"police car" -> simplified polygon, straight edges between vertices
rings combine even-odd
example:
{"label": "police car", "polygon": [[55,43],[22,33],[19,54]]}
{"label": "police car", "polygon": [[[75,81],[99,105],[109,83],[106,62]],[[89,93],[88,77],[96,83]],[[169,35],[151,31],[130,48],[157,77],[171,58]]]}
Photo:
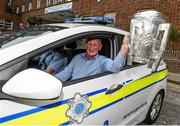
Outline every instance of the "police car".
{"label": "police car", "polygon": [[119,29],[98,25],[90,25],[70,23],[66,23],[64,24],[54,24],[37,26],[29,29],[6,33],[1,34],[0,39],[0,85],[1,89],[0,96],[0,121],[1,125],[35,126],[44,125],[83,125],[105,125],[128,124],[137,124],[143,121],[148,124],[152,124],[157,118],[160,112],[163,101],[166,91],[167,73],[166,64],[161,60],[157,67],[156,71],[152,71],[152,69],[148,68],[148,64],[134,62],[130,65],[126,64],[124,68],[120,72],[116,73],[107,72],[74,80],[69,80],[64,82],[49,74],[36,68],[37,63],[36,58],[48,50],[59,50],[63,45],[63,53],[67,55],[69,62],[75,55],[85,51],[84,45],[87,38],[92,37],[98,37],[102,39],[103,47],[100,54],[110,58],[114,59],[120,49],[122,43],[123,37],[130,33]]}

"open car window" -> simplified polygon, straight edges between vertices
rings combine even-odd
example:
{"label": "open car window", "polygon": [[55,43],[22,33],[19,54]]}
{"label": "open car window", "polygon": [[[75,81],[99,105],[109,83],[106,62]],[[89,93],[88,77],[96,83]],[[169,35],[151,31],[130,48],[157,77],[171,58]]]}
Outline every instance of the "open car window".
{"label": "open car window", "polygon": [[[85,45],[88,39],[88,37],[83,38],[79,39],[78,39],[67,44],[64,49],[65,49],[64,51],[66,52],[68,59],[68,63],[70,64],[73,58],[77,55],[84,53],[86,53],[86,49]],[[110,36],[112,37],[107,36],[107,37],[102,36],[104,37],[99,37],[101,40],[103,46],[102,47],[101,51],[99,51],[99,54],[106,57],[113,59],[114,59],[114,55],[115,53],[113,49],[114,47],[113,40],[114,42],[114,37]],[[110,74],[110,72],[106,72],[102,73],[98,73],[94,75],[90,75],[83,77],[81,77],[77,79],[73,79],[71,78],[66,81],[63,82],[65,86],[66,85],[73,84],[73,82],[80,82],[82,81],[91,79],[99,77],[100,76],[95,76],[98,75],[102,76],[105,75]],[[90,38],[95,38],[97,37],[90,36]],[[90,69],[92,68],[87,68]]]}
{"label": "open car window", "polygon": [[[87,40],[88,37],[97,37],[97,35],[96,34],[92,35],[83,35],[74,37],[67,38],[67,40],[61,40],[55,42],[51,45],[55,45],[52,47],[53,46],[47,47],[47,46],[35,51],[31,52],[31,53],[17,59],[15,60],[17,61],[8,62],[10,63],[1,67],[6,67],[4,70],[3,68],[0,74],[4,75],[4,78],[0,78],[3,80],[7,80],[23,70],[30,68],[35,68],[39,69],[39,60],[37,60],[42,54],[52,50],[59,52],[59,51],[66,57],[68,62],[67,62],[66,66],[70,63],[74,56],[75,56],[81,53],[85,53],[86,51],[85,44]],[[114,41],[115,35],[104,33],[106,34],[100,33],[99,32],[98,36],[102,41],[103,47],[99,53],[99,54],[107,57],[113,59],[116,55],[116,51],[115,53],[114,48],[116,48],[115,42]],[[91,79],[106,75],[110,73],[111,72],[105,72],[107,73],[96,74],[100,76],[93,75],[86,77],[81,78],[74,80],[80,82],[82,81]],[[69,82],[73,83],[74,81],[69,80],[64,82],[63,83]],[[59,47],[63,47],[63,50],[60,51]],[[12,75],[12,69],[10,68],[13,68],[15,72],[14,71]],[[21,67],[23,69],[18,69]],[[47,32],[44,32],[41,34],[45,33]],[[5,71],[5,75],[4,73]]]}

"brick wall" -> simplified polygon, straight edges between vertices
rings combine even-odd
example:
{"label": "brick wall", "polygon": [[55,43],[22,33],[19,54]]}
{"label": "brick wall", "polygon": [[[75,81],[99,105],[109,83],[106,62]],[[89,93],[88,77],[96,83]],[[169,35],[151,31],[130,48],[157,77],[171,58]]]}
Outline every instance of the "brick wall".
{"label": "brick wall", "polygon": [[[13,29],[15,29],[19,27],[20,16],[15,15],[7,12],[5,11],[6,9],[5,4],[5,0],[1,0],[0,5],[0,19],[4,19],[6,22],[8,20],[13,21]],[[8,31],[7,29],[0,29],[1,32]]]}
{"label": "brick wall", "polygon": [[[79,11],[80,15],[99,16],[104,16],[105,13],[110,12],[116,12],[117,17],[116,18],[117,22],[116,25],[117,27],[125,29],[130,23],[130,19],[134,13],[135,13],[139,10],[148,9],[153,9],[159,11],[164,15],[167,17],[167,21],[171,23],[177,27],[180,31],[180,0],[100,0],[102,1],[98,3],[97,0],[74,0],[73,3],[73,9],[77,14]],[[83,1],[83,3],[80,2]],[[81,5],[82,3],[82,7]]]}
{"label": "brick wall", "polygon": [[167,68],[169,72],[177,73],[180,74],[180,61],[171,60],[165,59],[164,60],[167,65]]}
{"label": "brick wall", "polygon": [[[110,12],[116,12],[116,27],[123,29],[127,29],[127,28],[130,24],[130,20],[133,14],[137,12],[139,10],[148,9],[152,9],[156,10],[160,12],[164,15],[166,16],[168,22],[169,22],[174,26],[180,31],[180,0],[102,0],[98,4],[97,0],[74,0],[73,5],[73,9],[78,15],[78,12],[80,16],[104,16],[105,13]],[[166,64],[167,62],[167,67],[170,72],[180,73],[180,62],[179,60],[177,61],[173,59],[165,59]],[[180,42],[175,42],[177,43],[173,43],[170,47],[170,44],[168,44],[167,49],[174,50],[180,52]],[[80,2],[83,1],[83,3]]]}
{"label": "brick wall", "polygon": [[[180,0],[101,0],[98,4],[97,0],[73,0],[73,10],[76,15],[89,16],[104,16],[105,13],[110,12],[116,12],[116,27],[120,28],[125,29],[129,26],[130,22],[130,18],[131,18],[133,14],[139,10],[148,9],[153,9],[159,11],[164,14],[167,18],[167,21],[171,23],[175,26],[180,30]],[[19,21],[26,23],[26,21],[27,17],[32,16],[40,16],[44,15],[44,9],[46,6],[46,0],[41,0],[41,8],[37,10],[36,7],[36,0],[13,0],[13,4],[14,8],[13,11],[15,14],[16,8],[17,7],[19,7],[21,13],[22,5],[24,4],[26,9],[24,13],[20,16],[21,20]],[[7,14],[1,14],[3,12],[2,9],[4,9],[4,1],[6,0],[2,0],[2,2],[0,2],[0,12],[0,16],[8,15],[9,17],[7,18],[17,18],[17,16],[10,16]],[[28,12],[28,2],[32,2],[32,11]]]}
{"label": "brick wall", "polygon": [[[180,0],[101,0],[98,4],[97,0],[73,0],[73,12],[80,16],[104,16],[105,13],[112,12],[116,12],[116,27],[120,28],[125,29],[129,26],[130,22],[130,19],[134,13],[135,13],[139,10],[148,9],[153,9],[159,11],[167,17],[167,21],[171,23],[175,26],[180,30]],[[46,6],[46,0],[41,0],[41,8],[37,10],[36,7],[36,0],[14,0],[13,2],[14,8],[18,6],[20,7],[20,11],[21,13],[22,5],[24,4],[26,8],[25,14],[24,12],[21,17],[21,22],[25,22],[26,18],[29,16],[40,16],[44,15],[44,9]],[[28,2],[32,2],[33,8],[32,6],[32,11],[28,12]],[[2,1],[1,4],[3,3]],[[16,8],[14,11],[15,12]]]}
{"label": "brick wall", "polygon": [[171,72],[178,73],[180,74],[180,40],[179,42],[175,42],[171,44],[169,43],[168,42],[167,48],[164,55],[164,61],[166,62],[168,70]]}
{"label": "brick wall", "polygon": [[[29,16],[40,16],[44,15],[44,10],[46,6],[46,0],[41,0],[41,4],[40,8],[37,9],[37,7],[36,9],[37,5],[36,0],[28,0],[30,1],[24,0],[14,0],[13,6],[16,8],[16,7],[20,7],[20,12],[22,12],[22,5],[25,5],[25,12],[21,13],[20,23],[21,22],[22,22],[26,25],[25,26],[27,25],[27,21],[26,21]],[[28,11],[28,2],[31,2],[32,4],[32,10],[30,11]],[[15,13],[15,8],[14,11]]]}

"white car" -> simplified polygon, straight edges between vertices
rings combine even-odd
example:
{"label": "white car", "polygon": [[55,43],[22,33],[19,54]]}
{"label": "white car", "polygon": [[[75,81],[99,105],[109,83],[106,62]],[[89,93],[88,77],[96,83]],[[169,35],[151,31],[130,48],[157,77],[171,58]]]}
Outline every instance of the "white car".
{"label": "white car", "polygon": [[74,80],[69,80],[64,82],[49,74],[36,68],[37,63],[36,58],[48,50],[58,50],[60,46],[64,46],[63,51],[68,57],[69,62],[75,55],[85,51],[84,45],[87,38],[92,37],[97,37],[102,38],[103,43],[103,47],[100,54],[112,59],[116,56],[120,49],[124,35],[128,34],[128,32],[114,28],[97,25],[73,24],[68,23],[66,24],[55,24],[38,26],[27,30],[20,30],[8,33],[4,33],[0,35],[1,44],[0,53],[0,85],[1,89],[0,98],[0,122],[2,126],[5,125],[31,126],[56,125],[56,126],[73,124],[78,125],[108,125],[131,124],[137,124],[143,121],[148,124],[152,124],[157,118],[160,112],[163,101],[166,91],[167,72],[166,65],[163,60],[159,63],[156,71],[152,72],[152,69],[148,68],[147,64],[139,63],[135,62],[131,65],[126,65],[120,72],[116,73],[107,72]]}

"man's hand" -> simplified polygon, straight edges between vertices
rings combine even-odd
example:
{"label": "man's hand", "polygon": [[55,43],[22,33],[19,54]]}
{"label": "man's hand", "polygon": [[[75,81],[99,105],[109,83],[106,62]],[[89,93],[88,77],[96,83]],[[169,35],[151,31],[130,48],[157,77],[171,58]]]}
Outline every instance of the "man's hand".
{"label": "man's hand", "polygon": [[123,43],[121,47],[120,53],[121,55],[126,57],[128,54],[129,43],[129,39],[128,35],[126,35],[123,40]]}
{"label": "man's hand", "polygon": [[54,69],[53,69],[49,67],[44,71],[50,74],[52,74],[54,71]]}

